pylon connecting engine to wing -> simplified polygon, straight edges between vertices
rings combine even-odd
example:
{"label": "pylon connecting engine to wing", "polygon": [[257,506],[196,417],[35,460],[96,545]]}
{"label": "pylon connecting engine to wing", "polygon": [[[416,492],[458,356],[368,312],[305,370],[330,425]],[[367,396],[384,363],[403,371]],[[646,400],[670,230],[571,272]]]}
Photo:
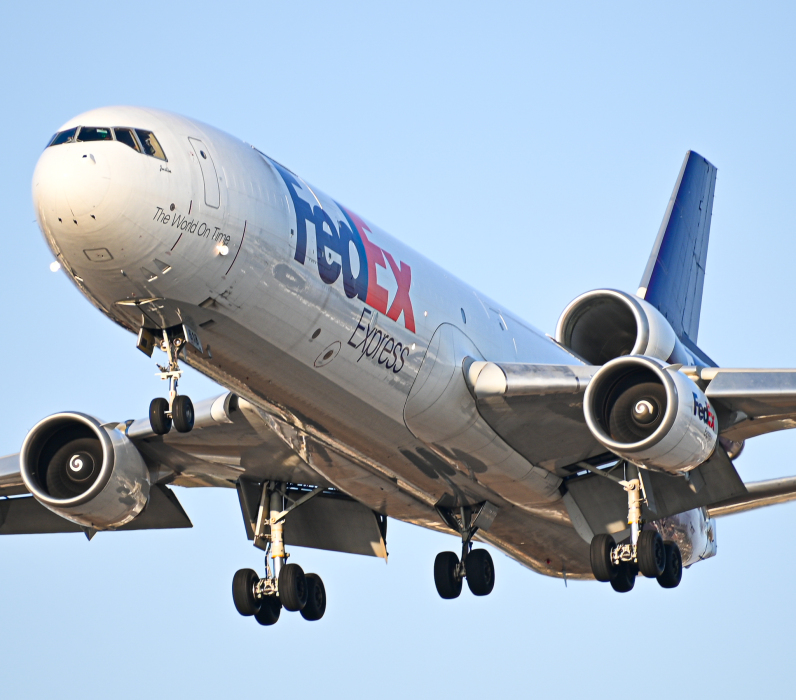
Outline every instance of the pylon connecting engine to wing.
{"label": "pylon connecting engine to wing", "polygon": [[678,369],[654,358],[639,356],[628,356],[612,360],[603,366],[591,380],[584,397],[584,412],[587,424],[596,439],[610,451],[636,464],[676,472],[685,472],[698,466],[710,457],[717,443],[717,428],[715,412],[701,389]]}
{"label": "pylon connecting engine to wing", "polygon": [[147,504],[150,488],[149,475],[142,456],[130,440],[114,426],[105,426],[95,419],[84,414],[64,412],[50,416],[39,422],[27,435],[20,454],[20,465],[22,477],[27,488],[38,501],[55,513],[79,525],[98,530],[120,527],[134,519]]}

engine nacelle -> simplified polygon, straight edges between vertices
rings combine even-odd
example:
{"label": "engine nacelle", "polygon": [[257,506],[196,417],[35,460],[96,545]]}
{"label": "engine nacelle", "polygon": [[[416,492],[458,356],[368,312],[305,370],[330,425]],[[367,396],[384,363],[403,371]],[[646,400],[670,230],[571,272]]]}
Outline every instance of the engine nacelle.
{"label": "engine nacelle", "polygon": [[97,529],[112,529],[128,523],[142,511],[148,501],[150,485],[148,471],[140,453],[130,440],[118,429],[101,425],[94,417],[79,413],[59,413],[43,419],[27,435],[20,454],[21,474],[27,488],[38,501],[56,514],[80,525]]}
{"label": "engine nacelle", "polygon": [[710,457],[717,443],[717,425],[715,413],[701,389],[685,375],[654,358],[639,356],[616,358],[604,365],[591,380],[584,395],[584,412],[587,425],[596,439],[610,451],[631,462],[672,472],[685,472],[698,466]]}
{"label": "engine nacelle", "polygon": [[693,355],[679,340],[670,324],[658,310],[647,302],[633,295],[615,290],[603,289],[588,292],[578,297],[569,304],[560,317],[556,331],[556,340],[591,364],[600,365],[618,357],[629,355],[643,355],[681,364],[701,366],[705,363]]}

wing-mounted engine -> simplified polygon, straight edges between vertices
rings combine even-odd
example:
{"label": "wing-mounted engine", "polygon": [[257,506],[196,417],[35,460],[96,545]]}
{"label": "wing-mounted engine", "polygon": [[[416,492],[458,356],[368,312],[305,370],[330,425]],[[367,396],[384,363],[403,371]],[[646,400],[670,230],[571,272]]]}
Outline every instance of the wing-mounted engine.
{"label": "wing-mounted engine", "polygon": [[609,361],[595,374],[586,390],[584,398],[584,412],[587,424],[595,438],[608,450],[636,464],[674,472],[686,472],[704,463],[712,453],[717,443],[717,425],[715,412],[701,389],[680,371],[655,358],[629,355]]}
{"label": "wing-mounted engine", "polygon": [[20,454],[20,467],[23,480],[31,494],[44,506],[58,515],[82,526],[100,530],[117,528],[133,520],[147,504],[150,488],[148,471],[141,455],[131,441],[115,427],[103,426],[95,419],[82,413],[58,413],[41,420],[27,435]]}
{"label": "wing-mounted engine", "polygon": [[602,289],[588,292],[578,297],[569,304],[560,317],[556,331],[556,341],[593,365],[602,365],[618,357],[629,355],[643,355],[678,364],[697,366],[705,366],[704,362],[681,343],[671,325],[657,309],[649,303],[633,295],[618,290]]}

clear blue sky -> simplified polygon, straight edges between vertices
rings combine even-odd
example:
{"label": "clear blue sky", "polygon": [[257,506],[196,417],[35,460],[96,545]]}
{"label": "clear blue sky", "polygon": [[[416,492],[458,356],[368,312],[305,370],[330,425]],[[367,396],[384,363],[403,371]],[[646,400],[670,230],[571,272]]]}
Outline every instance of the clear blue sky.
{"label": "clear blue sky", "polygon": [[[150,399],[162,391],[152,362],[135,349],[135,340],[96,311],[61,274],[47,270],[52,258],[34,222],[30,193],[31,172],[49,136],[72,115],[107,104],[147,105],[185,113],[245,139],[549,333],[567,302],[586,289],[608,286],[635,291],[684,154],[693,148],[719,167],[699,345],[724,366],[796,366],[792,302],[794,251],[794,9],[790,3],[641,3],[368,2],[167,2],[102,3],[91,0],[75,4],[23,2],[6,6],[0,51],[2,96],[2,357],[4,394],[0,454],[17,452],[26,432],[40,417],[73,408],[110,420],[144,416]],[[262,563],[245,536],[234,492],[178,490],[195,526],[190,532],[100,533],[90,544],[81,536],[33,536],[0,539],[0,693],[5,697],[105,698],[254,696],[278,689],[302,697],[436,698],[445,695],[615,698],[630,693],[653,699],[707,693],[729,698],[792,693],[796,504],[718,521],[719,556],[686,572],[680,589],[666,592],[648,580],[624,597],[597,583],[569,583],[543,578],[495,552],[498,584],[488,599],[439,600],[432,581],[433,557],[455,540],[390,521],[390,562],[297,549],[293,560],[324,577],[330,602],[326,618],[313,625],[290,613],[269,630],[236,615],[229,586],[235,569]],[[746,480],[796,473],[796,435],[786,433],[753,441],[737,464]],[[218,390],[194,372],[183,386],[197,400]],[[620,681],[636,677],[637,689]]]}

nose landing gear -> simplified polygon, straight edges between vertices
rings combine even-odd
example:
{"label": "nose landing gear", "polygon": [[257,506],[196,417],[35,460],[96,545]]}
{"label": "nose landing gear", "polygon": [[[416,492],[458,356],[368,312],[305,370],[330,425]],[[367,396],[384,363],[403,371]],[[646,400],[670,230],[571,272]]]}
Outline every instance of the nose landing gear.
{"label": "nose landing gear", "polygon": [[322,486],[307,494],[284,509],[285,497],[280,484],[270,484],[266,482],[263,487],[255,532],[255,541],[268,540],[265,552],[265,577],[261,579],[255,571],[250,569],[239,570],[233,578],[232,590],[235,607],[241,615],[254,617],[260,625],[269,626],[278,622],[282,608],[291,612],[300,612],[305,620],[316,621],[322,618],[326,609],[326,594],[323,582],[317,574],[306,574],[298,564],[286,563],[288,556],[284,548],[284,523],[289,512],[322,491]]}
{"label": "nose landing gear", "polygon": [[477,596],[485,596],[492,592],[495,580],[495,570],[491,556],[486,549],[472,549],[472,539],[479,529],[488,529],[497,513],[497,508],[486,501],[474,510],[469,507],[461,507],[458,518],[449,510],[438,507],[438,512],[449,527],[460,532],[462,540],[461,560],[454,552],[442,552],[435,557],[434,570],[435,585],[439,595],[444,599],[454,599],[460,595],[465,577],[472,593]]}
{"label": "nose landing gear", "polygon": [[178,432],[187,433],[193,428],[195,415],[193,405],[189,397],[184,395],[178,395],[178,382],[182,374],[178,360],[178,354],[185,342],[183,338],[170,336],[165,329],[160,347],[167,355],[168,361],[167,365],[158,365],[160,379],[169,381],[169,400],[160,397],[152,400],[149,411],[150,424],[154,433],[160,435],[164,435],[168,433],[173,425]]}

